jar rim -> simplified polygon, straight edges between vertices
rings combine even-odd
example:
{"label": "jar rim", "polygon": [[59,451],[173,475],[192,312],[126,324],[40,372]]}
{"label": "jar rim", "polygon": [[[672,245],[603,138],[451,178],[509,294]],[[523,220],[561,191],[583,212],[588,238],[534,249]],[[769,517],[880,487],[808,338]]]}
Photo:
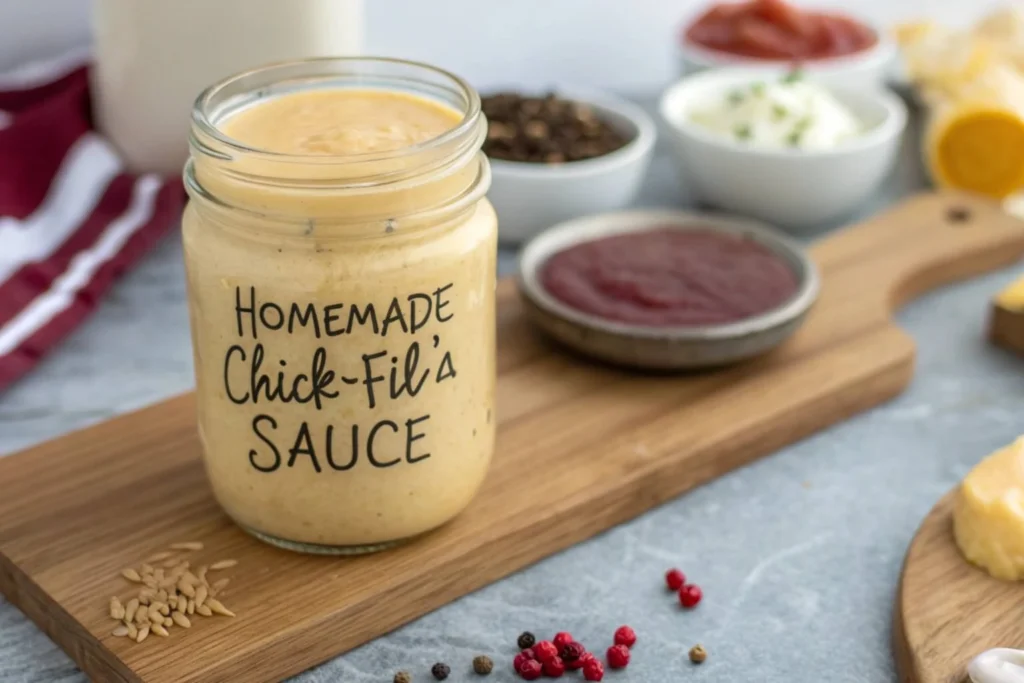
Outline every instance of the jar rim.
{"label": "jar rim", "polygon": [[[388,57],[366,56],[340,56],[307,58],[274,62],[231,75],[205,88],[193,103],[192,122],[202,135],[207,136],[230,151],[281,162],[337,164],[341,162],[350,163],[370,163],[390,160],[409,155],[425,152],[471,134],[482,116],[482,107],[479,94],[466,80],[447,70],[419,61]],[[389,65],[397,67],[410,67],[429,75],[438,76],[450,82],[467,104],[457,125],[432,138],[414,144],[380,152],[376,151],[351,154],[298,154],[277,152],[247,145],[223,132],[211,117],[212,102],[227,89],[247,79],[262,76],[271,76],[275,73],[284,74],[304,66],[361,65]],[[191,136],[195,141],[195,131]]]}

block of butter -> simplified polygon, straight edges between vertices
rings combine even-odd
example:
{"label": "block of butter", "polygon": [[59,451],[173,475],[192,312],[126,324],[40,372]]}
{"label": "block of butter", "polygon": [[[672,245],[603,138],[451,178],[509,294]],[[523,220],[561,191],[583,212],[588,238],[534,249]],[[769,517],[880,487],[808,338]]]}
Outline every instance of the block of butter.
{"label": "block of butter", "polygon": [[999,293],[993,301],[990,314],[988,334],[989,338],[994,344],[1020,354],[1024,355],[1024,276],[1011,284]]}
{"label": "block of butter", "polygon": [[955,540],[964,557],[996,578],[1008,580],[1024,580],[1024,437],[1020,437],[1011,444],[986,457],[965,478],[955,496],[953,518]]}

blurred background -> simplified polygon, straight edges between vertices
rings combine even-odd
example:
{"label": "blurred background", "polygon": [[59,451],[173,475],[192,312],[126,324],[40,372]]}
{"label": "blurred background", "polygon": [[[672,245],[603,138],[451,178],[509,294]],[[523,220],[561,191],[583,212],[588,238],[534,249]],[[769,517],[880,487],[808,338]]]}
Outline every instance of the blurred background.
{"label": "blurred background", "polygon": [[[482,89],[503,86],[545,87],[551,83],[610,88],[631,93],[657,89],[674,76],[673,38],[683,21],[709,4],[700,0],[516,0],[512,2],[469,0],[370,0],[365,3],[365,52],[427,61],[455,71]],[[89,0],[1,0],[0,5],[0,71],[26,61],[89,43]],[[994,0],[846,0],[842,2],[806,1],[801,6],[839,8],[887,26],[899,21],[924,16],[949,24],[965,24],[1005,3]]]}

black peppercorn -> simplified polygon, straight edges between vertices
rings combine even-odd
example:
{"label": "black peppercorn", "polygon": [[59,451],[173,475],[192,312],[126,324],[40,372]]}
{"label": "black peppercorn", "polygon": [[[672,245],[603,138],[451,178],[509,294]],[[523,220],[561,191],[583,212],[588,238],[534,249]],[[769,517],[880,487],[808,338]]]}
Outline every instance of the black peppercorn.
{"label": "black peppercorn", "polygon": [[395,674],[393,679],[393,683],[412,683],[412,675],[405,671],[400,671]]}
{"label": "black peppercorn", "polygon": [[486,675],[491,673],[493,669],[493,661],[488,657],[484,655],[479,655],[473,659],[473,668],[475,673],[481,675]]}
{"label": "black peppercorn", "polygon": [[434,664],[431,670],[432,674],[436,680],[443,680],[447,679],[450,673],[450,668],[448,665],[439,662]]}
{"label": "black peppercorn", "polygon": [[521,650],[533,647],[536,643],[536,639],[534,635],[528,631],[522,633],[518,638],[517,644]]}

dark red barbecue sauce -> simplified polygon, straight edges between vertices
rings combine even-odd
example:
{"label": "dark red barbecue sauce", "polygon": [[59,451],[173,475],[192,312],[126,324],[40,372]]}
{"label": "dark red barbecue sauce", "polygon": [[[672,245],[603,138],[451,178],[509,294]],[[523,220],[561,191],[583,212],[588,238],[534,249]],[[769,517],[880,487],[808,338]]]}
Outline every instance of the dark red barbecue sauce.
{"label": "dark red barbecue sauce", "polygon": [[785,261],[765,246],[749,238],[702,229],[682,230],[665,227],[601,238],[568,248],[551,256],[541,268],[541,285],[555,298],[573,309],[611,321],[653,327],[718,325],[739,321],[777,308],[793,297],[798,289],[797,275]]}

